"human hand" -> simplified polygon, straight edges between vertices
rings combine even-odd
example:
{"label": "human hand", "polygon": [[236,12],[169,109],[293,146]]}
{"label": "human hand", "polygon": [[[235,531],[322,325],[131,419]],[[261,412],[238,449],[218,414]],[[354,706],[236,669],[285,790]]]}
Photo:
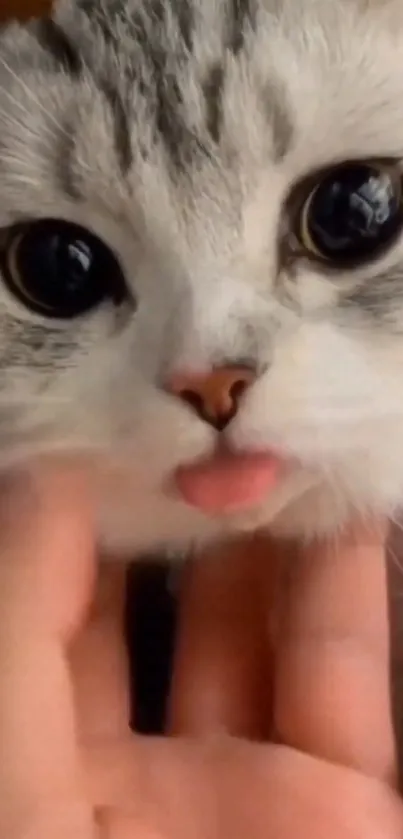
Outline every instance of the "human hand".
{"label": "human hand", "polygon": [[[388,651],[385,576],[381,535],[351,532],[340,547],[318,547],[300,556],[280,554],[265,541],[257,538],[209,556],[191,569],[184,599],[171,705],[171,732],[182,736],[173,738],[142,738],[129,734],[126,670],[119,619],[122,602],[122,570],[106,570],[94,603],[95,554],[89,497],[82,476],[47,469],[28,486],[19,484],[4,487],[0,513],[0,836],[9,839],[199,839],[245,839],[294,839],[295,833],[313,839],[401,839],[403,823],[401,805],[394,791],[394,749],[389,710]],[[238,740],[237,735],[265,739],[273,736],[274,744]]]}

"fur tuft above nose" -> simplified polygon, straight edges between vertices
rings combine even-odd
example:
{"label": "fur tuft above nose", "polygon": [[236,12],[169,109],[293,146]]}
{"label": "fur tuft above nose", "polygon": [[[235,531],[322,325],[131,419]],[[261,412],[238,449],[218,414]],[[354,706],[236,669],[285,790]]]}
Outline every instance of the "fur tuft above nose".
{"label": "fur tuft above nose", "polygon": [[199,417],[220,431],[224,430],[237,412],[243,395],[256,379],[256,373],[250,368],[240,365],[217,367],[206,373],[199,373],[190,371],[174,373],[168,383],[168,391],[192,407]]}

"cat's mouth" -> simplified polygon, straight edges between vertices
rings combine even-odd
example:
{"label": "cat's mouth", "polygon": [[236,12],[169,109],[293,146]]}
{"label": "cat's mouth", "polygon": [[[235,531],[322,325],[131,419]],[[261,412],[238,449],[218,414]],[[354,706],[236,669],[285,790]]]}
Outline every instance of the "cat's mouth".
{"label": "cat's mouth", "polygon": [[269,451],[245,452],[219,447],[208,457],[179,466],[176,470],[173,477],[176,491],[187,504],[209,515],[227,514],[249,509],[261,503],[283,478],[287,466],[286,461],[275,453]]}

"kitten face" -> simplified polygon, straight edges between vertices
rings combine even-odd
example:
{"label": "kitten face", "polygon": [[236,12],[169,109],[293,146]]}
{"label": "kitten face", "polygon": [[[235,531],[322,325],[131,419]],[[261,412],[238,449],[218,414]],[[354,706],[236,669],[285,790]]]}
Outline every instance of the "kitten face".
{"label": "kitten face", "polygon": [[[215,538],[231,531],[265,525],[279,532],[307,537],[339,527],[353,510],[391,513],[403,494],[403,236],[398,234],[375,257],[338,270],[294,247],[299,191],[312,175],[348,161],[387,161],[398,181],[403,164],[402,74],[403,16],[400,0],[377,2],[330,0],[282,0],[155,2],[128,0],[62,0],[55,11],[55,24],[7,27],[0,39],[0,219],[3,281],[0,287],[0,443],[3,462],[36,450],[58,448],[82,451],[98,473],[100,534],[106,546],[117,553]],[[107,296],[78,318],[51,318],[25,305],[7,283],[9,229],[41,220],[69,221],[96,235],[119,264],[127,291],[118,302]],[[177,466],[212,454],[219,437],[236,450],[272,450],[285,458],[286,470],[274,489],[252,508],[237,514],[209,516],[185,504],[171,486]],[[190,406],[166,391],[165,384],[177,370],[202,370],[245,361],[255,369],[257,379],[244,395],[238,413],[221,434],[197,416]]]}

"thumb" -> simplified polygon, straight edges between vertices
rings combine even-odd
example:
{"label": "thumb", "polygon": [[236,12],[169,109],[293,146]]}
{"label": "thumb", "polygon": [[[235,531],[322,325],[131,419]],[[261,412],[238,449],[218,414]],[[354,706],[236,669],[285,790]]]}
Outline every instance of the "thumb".
{"label": "thumb", "polygon": [[0,836],[19,834],[14,822],[27,818],[28,824],[33,814],[58,800],[65,802],[79,800],[79,780],[73,698],[65,651],[72,636],[78,628],[91,594],[94,552],[89,500],[83,475],[70,469],[61,471],[53,467],[45,467],[34,476],[25,475],[4,483],[0,497]]}

